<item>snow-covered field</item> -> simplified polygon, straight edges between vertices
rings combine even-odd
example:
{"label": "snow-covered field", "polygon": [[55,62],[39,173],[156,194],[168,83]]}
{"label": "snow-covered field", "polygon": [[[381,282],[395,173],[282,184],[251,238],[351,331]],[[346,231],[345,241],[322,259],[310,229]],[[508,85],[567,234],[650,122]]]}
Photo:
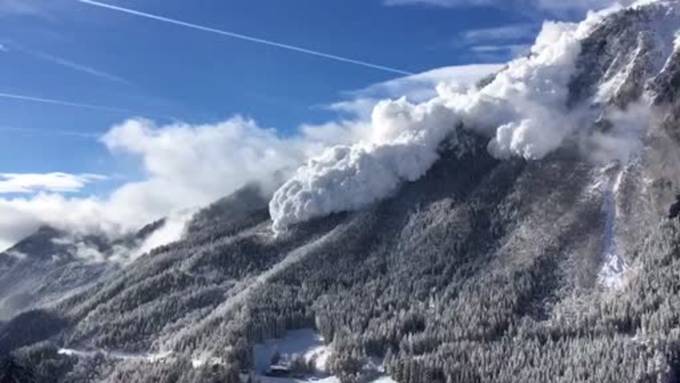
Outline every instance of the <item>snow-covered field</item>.
{"label": "snow-covered field", "polygon": [[[325,344],[325,340],[313,329],[301,329],[287,332],[285,337],[278,339],[272,339],[260,344],[255,345],[253,350],[255,377],[260,383],[302,383],[306,382],[325,383],[341,383],[336,376],[328,376],[327,372],[326,361],[332,353],[332,347]],[[265,376],[269,369],[272,358],[277,352],[282,359],[291,359],[297,356],[302,356],[307,363],[312,362],[317,372],[304,379],[283,377],[273,377]],[[369,383],[397,383],[390,378],[383,376]]]}
{"label": "snow-covered field", "polygon": [[314,329],[302,329],[298,330],[288,331],[285,337],[281,339],[272,339],[260,344],[256,344],[253,351],[254,355],[254,363],[255,371],[259,374],[263,374],[267,372],[274,354],[278,352],[282,358],[292,358],[295,356],[302,356],[308,362],[312,361],[319,372],[326,372],[326,361],[331,352],[330,347],[324,344],[324,339]]}
{"label": "snow-covered field", "polygon": [[304,383],[308,382],[323,383],[340,383],[340,380],[335,377],[321,378],[322,379],[311,378],[304,380],[289,378],[278,378],[262,376],[257,376],[257,382],[262,383]]}
{"label": "snow-covered field", "polygon": [[[259,377],[258,378],[260,383],[304,383],[308,382],[321,383],[340,383],[340,380],[338,378],[331,376],[331,377],[320,379],[314,380],[313,378],[310,380],[304,380],[285,378]],[[381,377],[377,379],[368,383],[398,383],[389,377]]]}

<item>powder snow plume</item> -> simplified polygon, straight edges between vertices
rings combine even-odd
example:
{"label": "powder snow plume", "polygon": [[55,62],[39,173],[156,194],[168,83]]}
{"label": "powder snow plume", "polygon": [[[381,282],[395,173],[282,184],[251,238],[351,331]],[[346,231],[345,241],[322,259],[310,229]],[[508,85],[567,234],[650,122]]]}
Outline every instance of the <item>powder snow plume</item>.
{"label": "powder snow plume", "polygon": [[457,126],[461,126],[491,138],[487,148],[494,157],[501,159],[517,156],[529,160],[540,159],[561,146],[578,128],[592,123],[594,118],[587,110],[568,108],[569,82],[576,69],[576,62],[581,51],[581,42],[605,16],[621,8],[613,8],[591,14],[579,24],[546,22],[528,56],[514,60],[487,85],[482,88],[464,87],[454,84],[443,84],[438,87],[438,96],[416,105],[403,99],[382,101],[374,108],[371,118],[372,136],[352,146],[336,146],[309,160],[274,195],[269,205],[274,230],[279,232],[296,223],[338,212],[356,210],[388,196],[395,191],[402,182],[418,180],[438,159],[437,147],[445,138],[455,137]]}

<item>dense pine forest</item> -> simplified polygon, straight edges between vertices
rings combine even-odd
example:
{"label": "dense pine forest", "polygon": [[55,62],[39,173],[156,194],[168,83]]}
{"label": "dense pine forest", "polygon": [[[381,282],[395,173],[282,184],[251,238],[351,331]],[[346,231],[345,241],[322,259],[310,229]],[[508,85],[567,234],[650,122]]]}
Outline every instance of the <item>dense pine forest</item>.
{"label": "dense pine forest", "polygon": [[[488,140],[459,122],[438,146],[438,159],[422,178],[404,183],[392,194],[361,209],[312,218],[280,232],[273,231],[267,192],[253,183],[201,210],[190,222],[182,240],[152,250],[126,265],[77,264],[68,247],[48,249],[64,256],[53,287],[67,292],[55,299],[43,290],[18,303],[20,313],[0,322],[0,382],[193,382],[256,383],[253,346],[296,329],[315,329],[331,349],[326,371],[344,383],[366,383],[383,374],[400,383],[553,382],[610,382],[671,383],[680,380],[680,220],[673,212],[676,203],[680,109],[677,86],[680,75],[680,52],[676,49],[659,64],[654,28],[671,13],[662,3],[644,7],[627,9],[606,16],[581,43],[575,73],[569,81],[569,110],[596,108],[590,104],[601,85],[623,72],[625,80],[601,107],[630,108],[643,97],[650,96],[656,123],[644,138],[644,150],[634,160],[602,163],[578,154],[583,142],[575,138],[542,159],[499,158],[488,151]],[[12,273],[44,271],[44,256],[0,264],[0,282],[10,285]],[[44,229],[17,245],[31,255],[51,244],[61,234]],[[163,224],[159,221],[125,240],[135,244]],[[604,113],[594,127],[599,134],[615,127]],[[120,249],[119,243],[99,243],[103,252]],[[478,84],[479,89],[493,84],[493,77]],[[53,274],[39,273],[38,284]]]}

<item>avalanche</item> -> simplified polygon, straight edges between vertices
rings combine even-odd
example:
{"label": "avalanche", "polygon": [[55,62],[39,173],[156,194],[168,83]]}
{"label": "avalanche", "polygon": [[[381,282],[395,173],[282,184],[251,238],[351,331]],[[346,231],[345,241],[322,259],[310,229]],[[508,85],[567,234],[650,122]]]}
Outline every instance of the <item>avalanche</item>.
{"label": "avalanche", "polygon": [[336,146],[311,159],[296,172],[294,176],[275,192],[269,206],[275,232],[285,230],[289,225],[337,212],[355,210],[386,197],[395,191],[402,182],[418,180],[438,159],[437,147],[447,138],[455,141],[459,126],[473,130],[490,138],[487,150],[499,159],[517,156],[530,160],[540,159],[561,146],[565,139],[580,127],[592,125],[594,118],[585,108],[569,109],[567,100],[569,92],[568,87],[581,47],[581,42],[598,22],[613,10],[591,13],[581,24],[546,22],[528,56],[514,60],[487,85],[480,89],[447,84],[439,85],[437,97],[419,104],[413,104],[403,99],[380,102],[374,109],[371,120],[373,133],[371,137],[351,146]]}

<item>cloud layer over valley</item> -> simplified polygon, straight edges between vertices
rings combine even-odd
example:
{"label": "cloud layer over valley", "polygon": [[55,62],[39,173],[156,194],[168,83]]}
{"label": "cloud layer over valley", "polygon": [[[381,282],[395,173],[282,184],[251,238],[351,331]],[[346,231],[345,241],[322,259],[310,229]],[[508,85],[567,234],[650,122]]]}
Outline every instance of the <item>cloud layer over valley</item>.
{"label": "cloud layer over valley", "polygon": [[253,120],[238,116],[220,123],[199,125],[180,123],[159,126],[150,120],[133,118],[111,128],[99,141],[117,158],[131,157],[138,163],[144,175],[141,180],[126,182],[105,196],[83,196],[86,185],[105,179],[102,175],[57,173],[39,174],[0,174],[0,248],[6,248],[44,224],[79,233],[103,233],[114,237],[139,228],[162,217],[171,216],[166,228],[150,240],[144,250],[178,239],[190,212],[230,193],[250,182],[259,182],[266,193],[273,193],[307,158],[320,155],[326,147],[341,144],[350,145],[366,139],[372,134],[370,124],[362,117],[382,98],[405,94],[417,101],[432,97],[436,83],[450,81],[469,84],[498,70],[500,65],[472,66],[444,68],[375,85],[363,90],[348,93],[346,100],[329,107],[339,111],[343,117],[323,124],[301,125],[297,133],[289,136],[278,135],[275,130],[261,127]]}
{"label": "cloud layer over valley", "polygon": [[[404,182],[417,180],[438,160],[438,146],[447,138],[455,140],[460,126],[488,138],[488,151],[497,158],[521,157],[527,160],[541,159],[578,135],[580,127],[590,128],[598,117],[588,107],[568,107],[569,82],[575,72],[582,40],[613,9],[592,14],[581,24],[546,22],[528,56],[518,58],[506,65],[475,65],[439,69],[386,82],[347,94],[346,99],[327,107],[339,113],[339,117],[323,124],[301,125],[295,134],[285,136],[248,118],[236,116],[220,123],[197,125],[181,122],[159,126],[151,120],[132,118],[113,127],[99,140],[115,157],[126,156],[137,160],[143,175],[140,180],[126,182],[104,196],[67,195],[103,178],[99,175],[39,174],[0,174],[0,248],[8,246],[45,224],[77,232],[97,232],[115,236],[134,230],[163,217],[171,216],[164,231],[153,239],[153,247],[178,238],[192,211],[232,192],[250,182],[258,182],[272,198],[269,206],[275,230],[280,231],[295,223],[341,211],[356,210],[390,195]],[[612,110],[617,136],[598,135],[591,146],[599,148],[593,158],[602,162],[629,156],[636,150],[635,140],[644,121],[632,128],[616,122],[645,120],[646,104],[638,109],[632,109],[635,119]],[[479,89],[474,83],[494,73],[495,77]]]}

